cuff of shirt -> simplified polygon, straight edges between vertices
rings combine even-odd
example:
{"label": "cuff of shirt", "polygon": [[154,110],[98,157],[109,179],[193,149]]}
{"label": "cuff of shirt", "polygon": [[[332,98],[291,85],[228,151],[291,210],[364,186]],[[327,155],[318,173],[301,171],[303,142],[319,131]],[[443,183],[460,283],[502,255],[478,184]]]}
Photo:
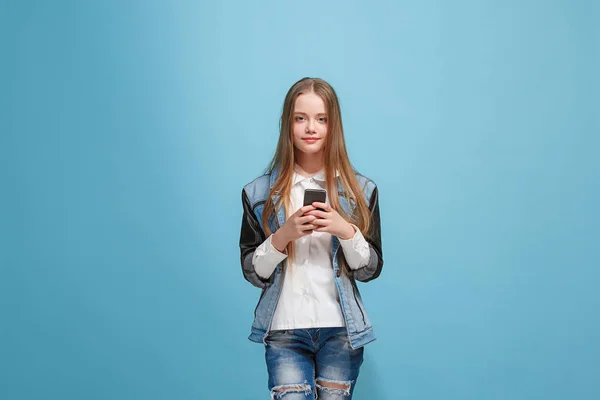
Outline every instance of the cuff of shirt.
{"label": "cuff of shirt", "polygon": [[358,269],[368,264],[370,253],[370,249],[368,243],[357,226],[352,225],[355,231],[355,233],[353,237],[349,239],[338,239],[343,250],[345,258],[350,268],[354,270]]}
{"label": "cuff of shirt", "polygon": [[271,275],[279,263],[283,261],[287,256],[287,254],[279,252],[273,245],[271,242],[272,234],[259,246],[256,249],[253,256],[253,264],[256,272],[262,279],[268,279]]}

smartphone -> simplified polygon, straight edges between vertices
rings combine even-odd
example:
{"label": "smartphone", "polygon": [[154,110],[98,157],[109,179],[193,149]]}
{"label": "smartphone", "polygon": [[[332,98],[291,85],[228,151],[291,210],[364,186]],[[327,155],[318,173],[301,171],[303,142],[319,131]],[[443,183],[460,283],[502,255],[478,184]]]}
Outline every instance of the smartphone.
{"label": "smartphone", "polygon": [[[322,189],[305,189],[304,196],[303,206],[311,205],[314,202],[320,202],[325,203],[326,201],[326,191]],[[323,209],[319,208],[317,210],[324,211]]]}

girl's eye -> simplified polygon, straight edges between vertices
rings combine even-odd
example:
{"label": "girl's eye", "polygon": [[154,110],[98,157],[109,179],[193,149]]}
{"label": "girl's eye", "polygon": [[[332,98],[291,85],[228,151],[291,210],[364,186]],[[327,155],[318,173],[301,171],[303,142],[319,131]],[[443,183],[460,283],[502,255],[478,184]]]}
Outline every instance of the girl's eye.
{"label": "girl's eye", "polygon": [[296,116],[295,119],[296,121],[300,121],[304,119],[304,118],[300,116]]}
{"label": "girl's eye", "polygon": [[318,119],[320,120],[318,121],[323,122],[327,122],[327,118],[326,117],[322,117]]}

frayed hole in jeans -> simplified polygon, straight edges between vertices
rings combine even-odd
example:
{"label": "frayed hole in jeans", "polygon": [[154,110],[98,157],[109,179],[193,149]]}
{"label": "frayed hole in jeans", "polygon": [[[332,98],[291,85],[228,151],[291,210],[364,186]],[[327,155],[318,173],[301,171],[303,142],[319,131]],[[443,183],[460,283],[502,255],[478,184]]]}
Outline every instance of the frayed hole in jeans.
{"label": "frayed hole in jeans", "polygon": [[330,380],[322,378],[318,378],[316,382],[317,388],[321,391],[325,391],[334,394],[340,394],[346,396],[350,396],[350,392],[352,385],[352,381],[340,381]]}
{"label": "frayed hole in jeans", "polygon": [[274,387],[271,391],[271,400],[282,399],[284,398],[284,396],[290,393],[298,393],[302,392],[307,395],[311,393],[312,389],[310,385],[306,384],[297,384],[293,385],[282,385]]}

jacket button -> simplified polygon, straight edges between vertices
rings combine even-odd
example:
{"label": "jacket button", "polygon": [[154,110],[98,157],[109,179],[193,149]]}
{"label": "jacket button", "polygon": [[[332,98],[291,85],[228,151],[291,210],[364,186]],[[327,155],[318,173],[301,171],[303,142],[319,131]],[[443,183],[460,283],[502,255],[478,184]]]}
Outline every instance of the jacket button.
{"label": "jacket button", "polygon": [[338,277],[338,279],[341,275],[341,271],[339,268],[336,272],[336,277]]}

